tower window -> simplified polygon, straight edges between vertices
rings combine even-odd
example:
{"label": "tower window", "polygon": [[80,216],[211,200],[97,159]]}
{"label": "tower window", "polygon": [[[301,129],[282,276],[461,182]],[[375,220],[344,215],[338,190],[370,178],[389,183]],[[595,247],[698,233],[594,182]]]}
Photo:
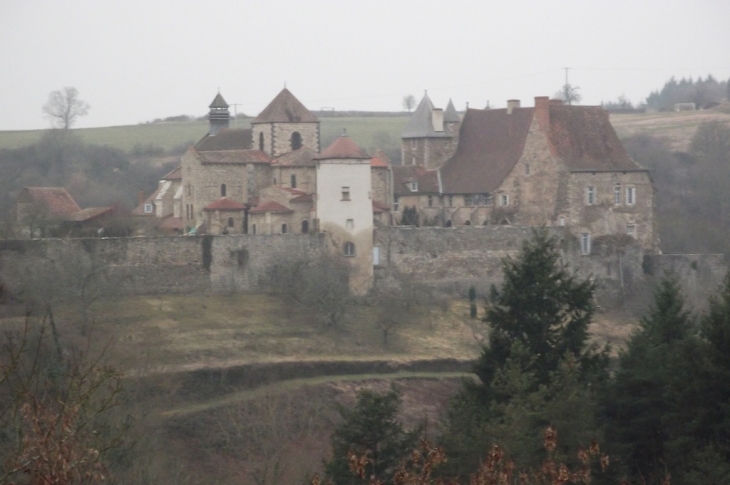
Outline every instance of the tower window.
{"label": "tower window", "polygon": [[227,222],[229,227],[233,228],[234,226],[234,219],[233,217],[229,217]]}
{"label": "tower window", "polygon": [[509,204],[509,196],[505,194],[501,194],[500,197],[500,206],[508,206]]}
{"label": "tower window", "polygon": [[291,147],[292,151],[300,149],[302,146],[302,137],[300,133],[296,131],[292,133],[290,143],[291,141]]}
{"label": "tower window", "polygon": [[301,233],[305,234],[308,233],[309,225],[308,220],[303,220],[301,224]]}
{"label": "tower window", "polygon": [[355,255],[355,247],[354,243],[350,242],[346,242],[344,245],[343,251],[345,256],[350,257],[354,257]]}
{"label": "tower window", "polygon": [[596,192],[594,186],[588,186],[586,189],[586,204],[589,205],[594,205],[595,203]]}
{"label": "tower window", "polygon": [[252,224],[252,234],[256,235],[254,234],[258,233],[256,231],[256,224]]}
{"label": "tower window", "polygon": [[297,186],[296,175],[294,174],[292,174],[290,178],[290,184],[291,188],[296,188]]}
{"label": "tower window", "polygon": [[428,206],[431,207],[433,206],[433,198],[430,194],[428,197]]}
{"label": "tower window", "polygon": [[634,205],[636,201],[635,202],[636,194],[636,189],[633,187],[627,187],[626,190],[626,204],[629,205]]}
{"label": "tower window", "polygon": [[226,196],[227,189],[226,184],[221,184],[220,189],[221,196],[224,197]]}
{"label": "tower window", "polygon": [[350,197],[350,187],[342,187],[342,199],[343,201],[347,201],[351,200]]}
{"label": "tower window", "polygon": [[354,219],[347,219],[346,222],[346,228],[349,229],[354,229]]}
{"label": "tower window", "polygon": [[395,195],[397,196],[394,196],[394,211],[396,211],[396,213],[399,209],[399,196]]}
{"label": "tower window", "polygon": [[621,203],[621,185],[617,183],[614,187],[614,204],[616,205],[620,205]]}
{"label": "tower window", "polygon": [[285,223],[283,223],[281,227],[281,232],[282,234],[286,234],[287,232],[287,224]]}
{"label": "tower window", "polygon": [[264,136],[263,132],[260,132],[259,135],[259,149],[260,151],[264,151]]}
{"label": "tower window", "polygon": [[591,242],[590,233],[582,233],[581,236],[581,254],[585,255],[589,255],[591,252]]}

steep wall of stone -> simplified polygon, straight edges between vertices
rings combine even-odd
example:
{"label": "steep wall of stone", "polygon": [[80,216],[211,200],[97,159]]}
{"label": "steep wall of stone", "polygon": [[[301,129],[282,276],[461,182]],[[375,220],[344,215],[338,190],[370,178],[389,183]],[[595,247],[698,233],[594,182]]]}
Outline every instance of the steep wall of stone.
{"label": "steep wall of stone", "polygon": [[644,262],[644,267],[647,275],[659,278],[667,274],[674,274],[679,278],[687,300],[696,308],[704,306],[709,295],[716,293],[728,270],[723,254],[662,254],[660,255],[647,255]]}

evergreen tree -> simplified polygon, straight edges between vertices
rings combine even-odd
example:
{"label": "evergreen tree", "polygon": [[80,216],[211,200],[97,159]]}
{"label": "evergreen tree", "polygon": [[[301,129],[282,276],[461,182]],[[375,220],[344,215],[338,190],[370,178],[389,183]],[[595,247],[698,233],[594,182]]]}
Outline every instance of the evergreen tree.
{"label": "evergreen tree", "polygon": [[626,351],[620,355],[620,367],[605,398],[607,415],[610,421],[608,438],[622,458],[625,472],[648,483],[660,483],[668,473],[677,478],[688,467],[693,451],[697,450],[696,438],[699,418],[697,405],[702,399],[703,389],[702,380],[697,378],[706,366],[705,347],[697,337],[690,311],[686,308],[676,277],[664,277],[655,291],[655,301],[647,315],[641,319],[639,328],[629,340]]}
{"label": "evergreen tree", "polygon": [[[421,432],[420,428],[405,432],[397,417],[401,402],[400,394],[394,389],[382,395],[369,390],[360,391],[357,395],[357,402],[354,408],[340,407],[339,411],[343,421],[335,430],[331,438],[332,450],[332,459],[325,463],[325,473],[328,479],[337,484],[367,484],[371,476],[383,481],[390,480],[397,466],[414,448]],[[369,460],[364,478],[360,479],[350,471],[347,454],[351,451],[358,455],[367,454]]]}
{"label": "evergreen tree", "polygon": [[593,298],[594,284],[587,280],[580,281],[561,264],[557,238],[549,236],[545,230],[536,230],[532,239],[524,242],[520,255],[515,259],[506,259],[503,263],[504,278],[500,290],[492,286],[484,320],[490,330],[488,346],[483,349],[475,370],[481,381],[484,394],[488,401],[496,396],[490,387],[496,373],[506,362],[510,355],[513,343],[520,342],[534,359],[528,370],[535,374],[537,384],[547,384],[551,373],[557,369],[560,362],[566,354],[573,355],[585,371],[605,369],[606,356],[588,343],[588,327],[595,309]]}

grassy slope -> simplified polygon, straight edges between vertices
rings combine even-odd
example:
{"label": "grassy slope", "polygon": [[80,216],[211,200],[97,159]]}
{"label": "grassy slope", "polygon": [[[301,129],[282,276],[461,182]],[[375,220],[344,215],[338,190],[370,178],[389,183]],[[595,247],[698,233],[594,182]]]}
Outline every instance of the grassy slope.
{"label": "grassy slope", "polygon": [[[195,142],[207,133],[208,125],[207,121],[193,121],[189,122],[168,122],[98,128],[76,129],[72,131],[77,134],[87,143],[112,146],[128,151],[136,144],[146,145],[151,144],[160,146],[167,150],[185,143]],[[382,146],[384,142],[398,143],[400,133],[409,119],[405,117],[362,117],[322,118],[321,123],[321,136],[323,144],[332,140],[346,129],[348,133],[356,142],[369,150]],[[37,142],[44,130],[34,131],[0,131],[0,148],[15,148]],[[250,126],[250,120],[239,120],[238,128],[246,128]]]}

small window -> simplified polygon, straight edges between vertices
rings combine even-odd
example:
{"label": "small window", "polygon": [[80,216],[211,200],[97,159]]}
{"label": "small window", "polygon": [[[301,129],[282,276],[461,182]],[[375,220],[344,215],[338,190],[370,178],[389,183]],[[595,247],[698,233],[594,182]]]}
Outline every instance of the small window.
{"label": "small window", "polygon": [[636,229],[635,225],[631,224],[630,224],[626,226],[626,231],[627,235],[634,237],[636,236]]}
{"label": "small window", "polygon": [[309,225],[308,220],[303,220],[301,224],[301,232],[304,234],[308,233]]}
{"label": "small window", "polygon": [[292,151],[300,149],[302,146],[302,137],[300,133],[296,131],[292,133],[291,138],[291,147]]}
{"label": "small window", "polygon": [[373,265],[377,267],[380,263],[380,249],[378,246],[374,246],[373,249]]}
{"label": "small window", "polygon": [[446,225],[445,223],[445,227],[452,227],[452,222],[451,220],[447,220]]}
{"label": "small window", "polygon": [[277,180],[274,176],[273,181],[273,185],[276,185],[277,181]]}
{"label": "small window", "polygon": [[285,223],[284,222],[281,226],[281,232],[282,234],[286,234],[287,232],[287,224]]}
{"label": "small window", "polygon": [[433,198],[430,194],[428,197],[428,206],[431,207],[433,206]]}
{"label": "small window", "polygon": [[620,205],[621,203],[621,186],[620,184],[616,184],[614,188],[614,204],[616,205]]}
{"label": "small window", "polygon": [[449,206],[452,207],[454,206],[454,199],[452,195],[450,195],[448,201],[449,199]]}
{"label": "small window", "polygon": [[144,205],[144,212],[147,213],[152,213],[153,211],[153,205],[149,203],[148,203]]}
{"label": "small window", "polygon": [[594,205],[595,203],[596,192],[594,186],[588,186],[586,189],[586,204],[589,205]]}
{"label": "small window", "polygon": [[259,149],[260,151],[264,151],[264,136],[263,132],[260,132],[259,135]]}
{"label": "small window", "polygon": [[355,247],[354,243],[350,242],[346,242],[344,245],[344,255],[348,257],[354,257],[355,255]]}
{"label": "small window", "polygon": [[229,217],[227,222],[228,226],[228,227],[233,228],[234,226],[234,219],[233,217]]}
{"label": "small window", "polygon": [[342,199],[343,201],[347,201],[351,200],[350,197],[350,187],[342,187]]}
{"label": "small window", "polygon": [[509,204],[509,196],[506,194],[501,194],[499,199],[500,203],[500,206],[508,206]]}
{"label": "small window", "polygon": [[409,187],[411,192],[417,192],[418,190],[418,183],[416,182],[410,182]]}
{"label": "small window", "polygon": [[347,219],[346,222],[346,228],[349,229],[354,229],[354,220],[352,219]]}
{"label": "small window", "polygon": [[636,201],[636,189],[633,187],[627,187],[626,190],[626,204],[629,205],[634,205]]}
{"label": "small window", "polygon": [[394,196],[394,211],[399,211],[399,198],[398,196]]}
{"label": "small window", "polygon": [[581,236],[581,254],[584,255],[589,255],[591,252],[591,242],[590,233],[582,233]]}
{"label": "small window", "polygon": [[191,196],[192,188],[191,189],[191,184],[187,184],[187,196]]}
{"label": "small window", "polygon": [[253,224],[252,227],[252,234],[257,234],[257,231],[256,224]]}
{"label": "small window", "polygon": [[530,166],[527,162],[524,166],[524,172],[526,176],[529,176],[530,174]]}
{"label": "small window", "polygon": [[290,184],[291,188],[296,188],[297,186],[296,175],[294,174],[293,173],[290,177]]}
{"label": "small window", "polygon": [[563,216],[562,215],[559,219],[559,226],[565,226],[565,217]]}
{"label": "small window", "polygon": [[220,189],[221,196],[224,197],[226,196],[227,188],[225,183],[223,184],[221,184]]}
{"label": "small window", "polygon": [[471,221],[470,220],[466,220],[464,224],[465,225],[471,225]]}
{"label": "small window", "polygon": [[473,204],[473,199],[472,195],[465,195],[464,198],[464,205],[467,206],[472,206]]}

